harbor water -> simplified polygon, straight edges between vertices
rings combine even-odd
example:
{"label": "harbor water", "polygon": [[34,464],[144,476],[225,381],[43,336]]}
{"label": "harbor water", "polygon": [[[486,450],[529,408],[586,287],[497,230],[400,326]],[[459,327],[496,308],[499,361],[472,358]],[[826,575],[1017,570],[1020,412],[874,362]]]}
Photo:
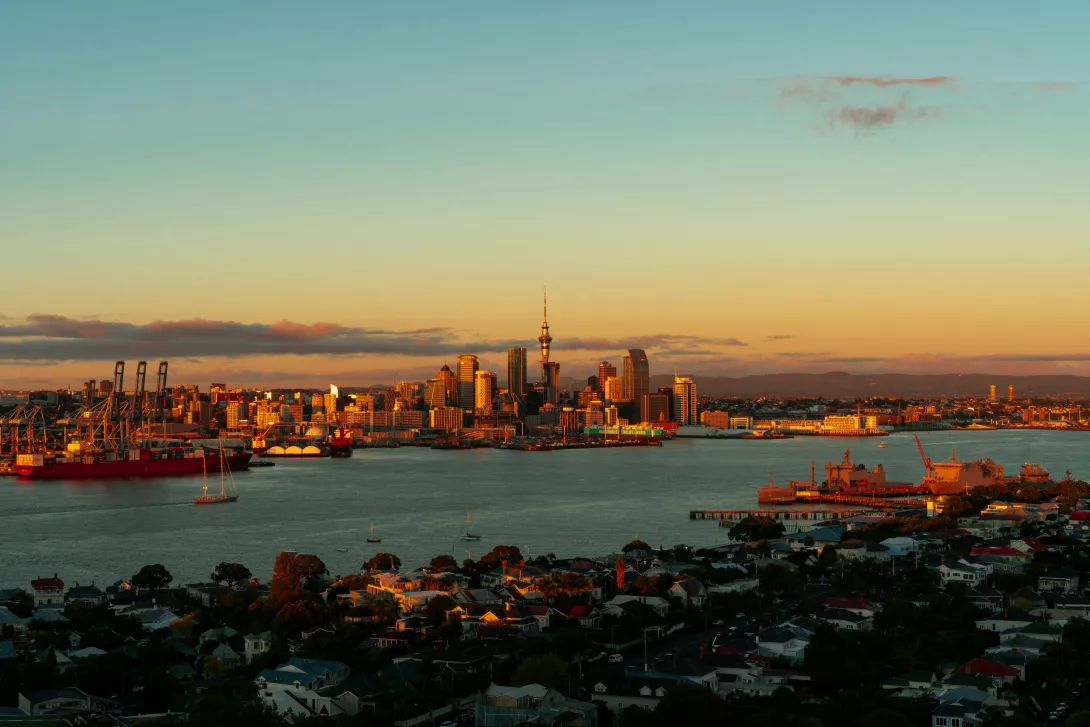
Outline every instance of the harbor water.
{"label": "harbor water", "polygon": [[[497,450],[439,451],[423,448],[356,450],[350,459],[277,460],[276,466],[237,473],[238,503],[195,507],[192,498],[201,492],[201,477],[68,482],[0,479],[0,588],[23,586],[32,578],[57,573],[69,584],[108,584],[154,562],[167,566],[178,584],[205,579],[219,561],[241,562],[263,579],[269,576],[277,552],[291,550],[318,554],[335,574],[353,572],[379,549],[397,554],[407,568],[423,565],[435,554],[448,553],[459,559],[480,556],[497,544],[517,545],[528,558],[552,552],[560,556],[608,554],[637,536],[655,546],[708,545],[725,542],[727,533],[713,522],[688,520],[689,510],[757,508],[756,491],[772,474],[778,484],[809,478],[810,461],[815,461],[820,480],[826,460],[840,461],[849,446],[854,460],[872,467],[882,462],[890,480],[919,482],[925,472],[911,433],[868,439],[799,438],[778,440],[675,440],[658,447],[531,452]],[[1001,430],[920,433],[930,458],[947,459],[954,448],[962,461],[990,456],[1014,476],[1026,461],[1038,462],[1058,480],[1068,468],[1076,479],[1090,479],[1090,433]],[[472,513],[472,531],[483,536],[481,542],[459,542],[467,511]],[[366,544],[371,520],[382,544]]]}

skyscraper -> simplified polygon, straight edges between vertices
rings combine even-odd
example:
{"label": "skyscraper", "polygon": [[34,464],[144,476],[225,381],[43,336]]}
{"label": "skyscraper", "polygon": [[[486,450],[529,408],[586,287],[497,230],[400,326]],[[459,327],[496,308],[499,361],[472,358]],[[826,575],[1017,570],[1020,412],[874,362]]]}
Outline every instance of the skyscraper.
{"label": "skyscraper", "polygon": [[425,385],[424,394],[425,403],[430,408],[435,408],[444,407],[448,404],[446,383],[442,379],[434,378],[427,381]]}
{"label": "skyscraper", "polygon": [[485,414],[491,414],[493,409],[493,403],[496,391],[496,374],[488,371],[475,371],[475,386],[474,391],[475,395],[474,408],[478,413]]}
{"label": "skyscraper", "polygon": [[517,401],[524,401],[527,385],[527,350],[523,347],[515,347],[508,349],[507,369],[508,389],[512,397]]}
{"label": "skyscraper", "polygon": [[649,363],[645,352],[640,349],[630,349],[628,356],[624,357],[623,366],[623,393],[625,401],[633,401],[640,405],[643,395],[649,393]]}
{"label": "skyscraper", "polygon": [[607,361],[602,361],[598,367],[598,383],[600,388],[604,389],[607,381],[610,377],[617,377],[617,370],[616,366],[612,365]]}
{"label": "skyscraper", "polygon": [[697,424],[697,406],[696,385],[690,377],[679,377],[675,374],[673,390],[675,419],[680,426],[691,426]]}
{"label": "skyscraper", "polygon": [[452,404],[456,402],[457,394],[456,378],[454,374],[448,366],[444,364],[438,373],[436,378],[443,381],[446,391],[446,399],[448,404]]}
{"label": "skyscraper", "polygon": [[621,378],[615,375],[609,377],[602,383],[603,395],[605,400],[611,402],[618,402],[623,400],[623,390]]}
{"label": "skyscraper", "polygon": [[1008,401],[1013,402],[1015,398],[1014,395],[1014,387],[1012,384],[1008,386]]}
{"label": "skyscraper", "polygon": [[559,400],[559,374],[560,364],[557,362],[548,362],[543,364],[544,385],[546,394],[545,399],[546,403],[557,405]]}
{"label": "skyscraper", "polygon": [[477,356],[472,354],[463,354],[458,356],[457,389],[457,403],[460,408],[472,410],[475,405],[475,375],[479,368],[479,361]]}
{"label": "skyscraper", "polygon": [[989,402],[997,402],[997,388],[995,384],[991,384],[989,388]]}

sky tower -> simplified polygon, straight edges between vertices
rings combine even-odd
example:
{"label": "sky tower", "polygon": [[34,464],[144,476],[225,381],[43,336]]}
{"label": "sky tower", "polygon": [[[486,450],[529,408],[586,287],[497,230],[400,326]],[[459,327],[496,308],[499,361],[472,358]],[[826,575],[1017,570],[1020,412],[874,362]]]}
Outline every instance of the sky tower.
{"label": "sky tower", "polygon": [[549,362],[550,346],[553,339],[550,334],[547,319],[547,293],[543,288],[543,321],[540,335],[538,339],[541,351],[541,362],[543,365]]}

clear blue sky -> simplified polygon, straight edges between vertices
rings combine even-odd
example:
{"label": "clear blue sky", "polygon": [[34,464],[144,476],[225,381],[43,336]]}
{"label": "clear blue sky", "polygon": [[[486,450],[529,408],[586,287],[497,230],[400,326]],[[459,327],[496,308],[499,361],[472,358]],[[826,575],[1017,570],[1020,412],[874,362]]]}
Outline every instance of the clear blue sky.
{"label": "clear blue sky", "polygon": [[[558,353],[565,338],[673,332],[746,341],[739,370],[780,370],[787,354],[848,358],[859,349],[845,334],[867,337],[887,355],[951,358],[1042,351],[1060,357],[1079,352],[1070,330],[1086,324],[1085,270],[1090,262],[1090,43],[1090,2],[725,2],[688,3],[16,2],[0,4],[0,229],[7,289],[2,314],[14,319],[41,313],[142,323],[193,318],[269,323],[282,319],[373,327],[447,326],[465,341],[535,334],[540,284],[549,283]],[[640,309],[601,328],[603,297]],[[639,303],[656,293],[674,296],[686,314]],[[995,294],[1014,289],[1064,290],[1063,306],[1047,296]],[[791,348],[765,338],[793,335]],[[741,305],[723,314],[724,294]]]}

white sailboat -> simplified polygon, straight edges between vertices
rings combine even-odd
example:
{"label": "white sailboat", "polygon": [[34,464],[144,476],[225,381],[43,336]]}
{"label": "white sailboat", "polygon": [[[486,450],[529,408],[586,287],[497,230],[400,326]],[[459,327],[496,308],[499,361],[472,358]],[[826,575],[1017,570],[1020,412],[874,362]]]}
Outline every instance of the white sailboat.
{"label": "white sailboat", "polygon": [[459,537],[460,540],[465,541],[478,541],[482,539],[481,535],[472,534],[469,530],[471,522],[471,514],[467,512],[465,523],[465,528],[463,532]]}
{"label": "white sailboat", "polygon": [[375,536],[375,529],[373,519],[370,523],[370,527],[369,529],[370,535],[367,539],[367,543],[378,543],[383,542],[381,538]]}
{"label": "white sailboat", "polygon": [[[238,491],[225,458],[221,441],[219,449],[221,482],[221,492],[217,494],[208,494],[207,471],[207,457],[204,458],[204,482],[201,495],[194,498],[194,504],[214,504],[238,501],[239,497]],[[231,486],[229,493],[226,485],[229,478]]]}

